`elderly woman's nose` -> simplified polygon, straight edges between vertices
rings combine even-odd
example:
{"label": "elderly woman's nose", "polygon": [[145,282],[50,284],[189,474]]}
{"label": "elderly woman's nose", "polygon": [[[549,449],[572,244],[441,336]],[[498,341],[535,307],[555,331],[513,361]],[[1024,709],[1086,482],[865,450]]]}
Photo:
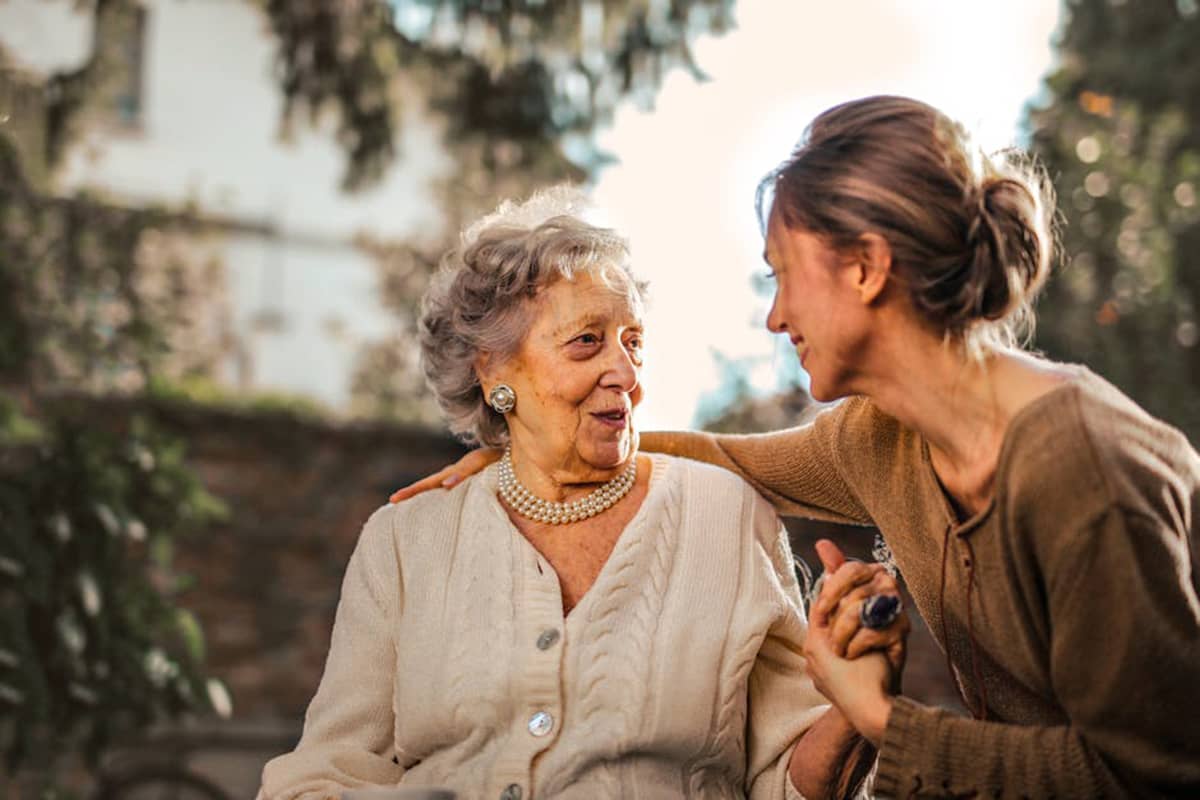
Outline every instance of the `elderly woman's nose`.
{"label": "elderly woman's nose", "polygon": [[617,346],[609,349],[607,368],[602,379],[605,385],[610,385],[625,391],[631,391],[637,386],[639,379],[639,371],[634,356],[623,346]]}

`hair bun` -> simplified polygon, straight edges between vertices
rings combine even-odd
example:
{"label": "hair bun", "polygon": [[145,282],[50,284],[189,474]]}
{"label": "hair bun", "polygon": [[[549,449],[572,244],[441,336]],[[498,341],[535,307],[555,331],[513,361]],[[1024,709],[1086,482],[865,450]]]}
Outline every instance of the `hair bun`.
{"label": "hair bun", "polygon": [[984,178],[968,200],[968,224],[965,241],[967,260],[963,296],[964,304],[960,311],[966,320],[978,319],[995,320],[1004,319],[1026,304],[1040,289],[1049,271],[1051,241],[1038,194],[1031,191],[1025,180],[1005,175],[992,174]]}

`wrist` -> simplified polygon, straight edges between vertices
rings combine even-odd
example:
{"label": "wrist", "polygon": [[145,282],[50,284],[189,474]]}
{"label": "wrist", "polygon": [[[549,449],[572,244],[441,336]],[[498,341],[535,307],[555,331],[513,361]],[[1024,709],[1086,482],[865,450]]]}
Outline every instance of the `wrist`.
{"label": "wrist", "polygon": [[831,704],[825,715],[830,731],[845,739],[851,739],[856,738],[860,735],[858,730],[851,718],[844,713],[840,707],[835,704]]}
{"label": "wrist", "polygon": [[881,745],[894,704],[892,697],[882,693],[879,698],[866,705],[856,716],[853,721],[855,727],[862,736],[869,741],[877,748]]}

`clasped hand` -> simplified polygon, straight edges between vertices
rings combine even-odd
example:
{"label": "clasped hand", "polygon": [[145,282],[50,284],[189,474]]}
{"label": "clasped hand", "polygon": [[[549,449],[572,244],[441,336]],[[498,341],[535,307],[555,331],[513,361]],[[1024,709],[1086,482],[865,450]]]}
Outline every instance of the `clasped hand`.
{"label": "clasped hand", "polygon": [[906,641],[911,625],[904,611],[886,628],[874,630],[863,625],[860,612],[864,601],[874,595],[900,595],[896,579],[881,565],[847,560],[839,548],[832,541],[822,540],[817,543],[817,552],[826,573],[820,591],[810,611],[809,627],[804,650],[810,674],[816,686],[863,736],[878,747],[892,707],[892,698],[899,690],[900,677],[906,656]]}

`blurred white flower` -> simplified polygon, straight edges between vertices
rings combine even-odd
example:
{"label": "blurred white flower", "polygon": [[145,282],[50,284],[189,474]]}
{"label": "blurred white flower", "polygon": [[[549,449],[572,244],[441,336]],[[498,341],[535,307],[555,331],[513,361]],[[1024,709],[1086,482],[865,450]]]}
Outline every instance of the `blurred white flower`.
{"label": "blurred white flower", "polygon": [[148,472],[153,470],[156,464],[154,454],[148,449],[141,445],[134,445],[132,449],[132,456],[134,460],[143,471]]}
{"label": "blurred white flower", "polygon": [[146,541],[147,533],[147,528],[140,520],[132,519],[126,523],[126,533],[131,540],[138,542]]}
{"label": "blurred white flower", "polygon": [[95,514],[107,532],[111,535],[117,535],[120,531],[120,523],[114,512],[106,504],[100,503],[95,506]]}
{"label": "blurred white flower", "polygon": [[102,596],[98,585],[94,577],[88,572],[82,572],[78,577],[78,587],[83,607],[88,616],[95,617],[102,608]]}
{"label": "blurred white flower", "polygon": [[65,543],[70,540],[72,533],[72,529],[70,521],[66,514],[62,512],[57,512],[49,519],[49,526],[58,542]]}
{"label": "blurred white flower", "polygon": [[155,686],[160,687],[165,686],[167,682],[178,674],[178,667],[166,655],[160,648],[151,648],[144,657],[143,667],[148,678]]}
{"label": "blurred white flower", "polygon": [[11,705],[21,705],[24,701],[24,694],[19,690],[9,685],[0,683],[0,700]]}
{"label": "blurred white flower", "polygon": [[216,714],[223,719],[229,719],[233,711],[232,699],[225,685],[219,680],[215,678],[209,678],[206,684],[206,688],[209,700]]}
{"label": "blurred white flower", "polygon": [[72,682],[68,686],[68,694],[75,699],[87,705],[93,705],[97,702],[98,698],[97,694],[91,689],[79,683]]}
{"label": "blurred white flower", "polygon": [[86,645],[86,635],[71,613],[67,613],[59,616],[56,622],[57,632],[62,642],[71,653],[78,655],[82,653]]}

